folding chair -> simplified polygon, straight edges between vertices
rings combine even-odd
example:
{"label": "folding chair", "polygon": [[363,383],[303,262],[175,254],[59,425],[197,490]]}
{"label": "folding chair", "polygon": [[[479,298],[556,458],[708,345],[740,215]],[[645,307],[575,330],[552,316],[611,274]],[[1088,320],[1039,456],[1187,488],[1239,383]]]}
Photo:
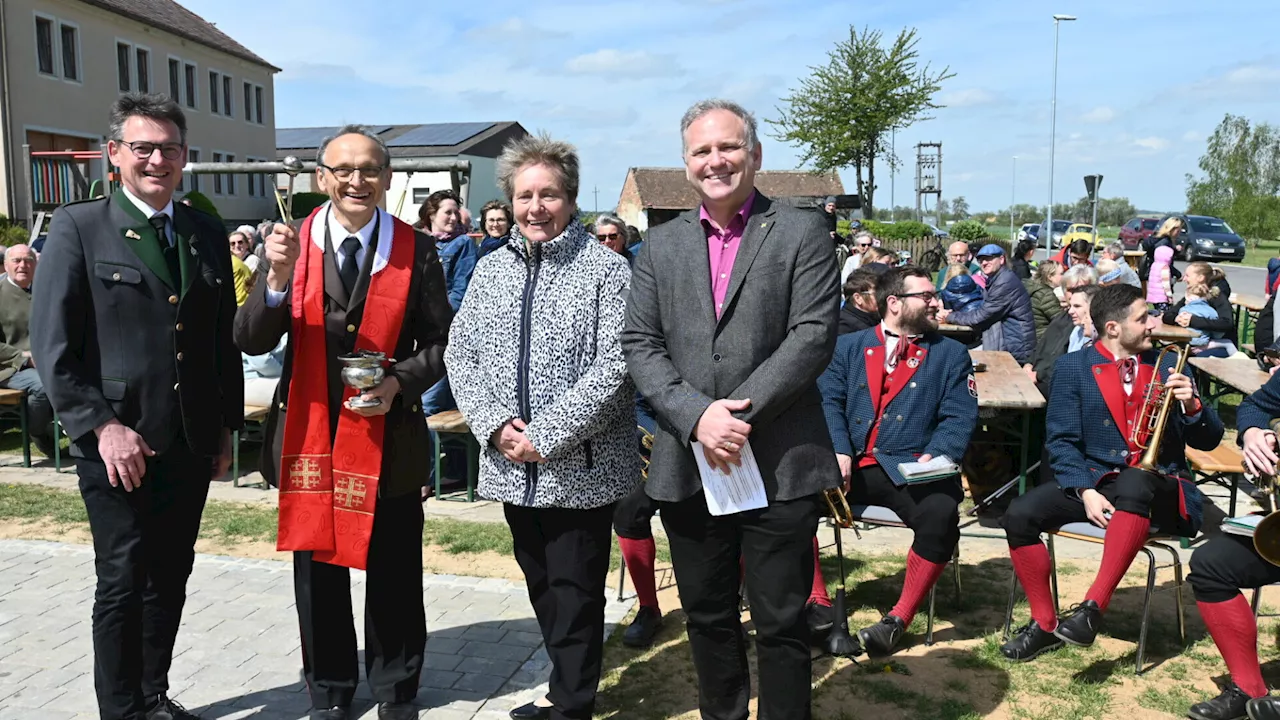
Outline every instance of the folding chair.
{"label": "folding chair", "polygon": [[[1152,594],[1156,592],[1155,581],[1157,570],[1173,568],[1175,582],[1174,586],[1180,643],[1186,643],[1186,628],[1182,590],[1184,583],[1181,560],[1177,548],[1167,543],[1181,541],[1178,537],[1162,534],[1153,528],[1148,540],[1140,550],[1148,559],[1148,571],[1141,616],[1139,638],[1135,664],[1135,675],[1141,675],[1144,671],[1145,648],[1149,625],[1149,617]],[[1054,537],[1061,537],[1101,545],[1104,541],[1106,531],[1089,522],[1077,522],[1067,524],[1055,530],[1047,532],[1047,545],[1051,560],[1051,583],[1055,612],[1059,611],[1059,604]],[[1004,626],[1004,638],[1009,637],[1018,583],[1016,571],[1012,573]],[[1167,565],[1158,565],[1153,549],[1160,549],[1169,553],[1172,561]]]}

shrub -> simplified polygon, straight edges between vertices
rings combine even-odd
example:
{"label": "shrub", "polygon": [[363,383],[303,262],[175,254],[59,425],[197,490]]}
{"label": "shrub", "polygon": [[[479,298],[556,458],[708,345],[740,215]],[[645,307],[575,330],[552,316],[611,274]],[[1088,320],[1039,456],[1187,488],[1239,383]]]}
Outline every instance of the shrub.
{"label": "shrub", "polygon": [[872,220],[863,221],[863,229],[867,230],[883,240],[904,240],[921,238],[934,236],[933,230],[926,224],[915,221],[903,221],[892,223],[884,223]]}
{"label": "shrub", "polygon": [[987,238],[988,234],[986,227],[981,223],[975,220],[964,220],[954,223],[949,231],[952,238],[963,241],[972,242]]}
{"label": "shrub", "polygon": [[322,205],[330,199],[328,195],[324,193],[312,192],[297,192],[293,198],[292,213],[295,219],[299,219],[307,217],[311,212]]}
{"label": "shrub", "polygon": [[221,216],[213,202],[209,198],[198,191],[193,190],[184,194],[183,199],[189,200],[192,207],[203,212],[213,215],[221,220]]}

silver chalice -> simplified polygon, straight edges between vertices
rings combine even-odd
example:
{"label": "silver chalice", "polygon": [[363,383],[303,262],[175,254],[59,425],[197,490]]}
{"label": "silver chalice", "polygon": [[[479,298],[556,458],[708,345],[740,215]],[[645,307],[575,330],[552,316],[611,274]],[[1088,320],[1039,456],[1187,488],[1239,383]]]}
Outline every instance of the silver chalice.
{"label": "silver chalice", "polygon": [[386,373],[384,366],[386,359],[386,353],[364,350],[337,357],[343,364],[340,375],[343,382],[361,393],[354,396],[347,402],[348,407],[355,408],[375,407],[381,404],[380,399],[362,400],[361,394],[381,383]]}

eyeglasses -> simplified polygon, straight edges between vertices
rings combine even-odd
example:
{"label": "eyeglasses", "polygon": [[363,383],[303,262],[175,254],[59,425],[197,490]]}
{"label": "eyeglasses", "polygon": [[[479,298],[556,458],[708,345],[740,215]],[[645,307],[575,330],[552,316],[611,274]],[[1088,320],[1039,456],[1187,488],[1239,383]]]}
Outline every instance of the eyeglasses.
{"label": "eyeglasses", "polygon": [[347,166],[333,167],[318,163],[318,167],[322,168],[330,172],[337,179],[341,181],[346,181],[351,179],[357,172],[363,180],[372,180],[378,178],[387,166],[377,166],[356,168]]}
{"label": "eyeglasses", "polygon": [[158,148],[163,158],[169,160],[177,160],[183,155],[184,145],[180,143],[167,143],[159,144],[143,141],[129,141],[119,140],[120,144],[129,147],[134,157],[140,160],[148,160]]}
{"label": "eyeglasses", "polygon": [[915,297],[923,300],[927,304],[937,300],[939,296],[936,291],[921,291],[923,292],[905,293],[896,295],[897,298],[903,299]]}
{"label": "eyeglasses", "polygon": [[868,248],[872,246],[872,243],[868,242],[866,243],[859,243],[858,242],[857,247],[862,248]]}
{"label": "eyeglasses", "polygon": [[610,233],[598,233],[596,236],[599,241],[603,242],[608,241],[618,240],[622,236],[617,232],[612,232]]}

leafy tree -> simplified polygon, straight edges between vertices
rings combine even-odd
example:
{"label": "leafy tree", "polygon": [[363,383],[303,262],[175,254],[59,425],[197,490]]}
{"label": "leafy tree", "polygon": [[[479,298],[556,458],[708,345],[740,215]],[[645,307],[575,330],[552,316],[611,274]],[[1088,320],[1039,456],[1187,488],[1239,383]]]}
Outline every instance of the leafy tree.
{"label": "leafy tree", "polygon": [[864,228],[882,240],[909,240],[933,236],[933,230],[928,225],[912,220],[900,221],[892,223],[883,223],[871,220],[862,223]]}
{"label": "leafy tree", "polygon": [[916,29],[903,29],[889,47],[884,47],[881,31],[850,27],[848,40],[838,43],[830,53],[827,65],[811,68],[812,73],[784,100],[786,108],[778,108],[779,118],[767,121],[778,130],[774,137],[802,147],[801,164],[811,163],[817,173],[853,167],[865,217],[874,219],[875,169],[877,158],[895,169],[900,161],[888,152],[890,132],[930,118],[928,112],[941,106],[932,101],[942,82],[954,76],[947,67],[935,72],[927,63],[919,66]]}
{"label": "leafy tree", "polygon": [[183,198],[190,201],[190,204],[193,208],[222,219],[215,205],[209,198],[199,191],[192,190],[186,193]]}
{"label": "leafy tree", "polygon": [[970,213],[969,204],[964,196],[956,196],[951,202],[951,211],[956,220],[963,220],[969,217]]}
{"label": "leafy tree", "polygon": [[950,235],[954,239],[972,242],[986,238],[989,234],[984,224],[976,220],[966,219],[957,222],[949,228]]}
{"label": "leafy tree", "polygon": [[1199,159],[1199,168],[1205,175],[1199,179],[1187,174],[1187,204],[1189,213],[1212,215],[1224,218],[1241,234],[1254,239],[1273,239],[1280,236],[1280,164],[1280,129],[1267,123],[1252,125],[1247,118],[1227,114],[1208,140],[1205,154]]}
{"label": "leafy tree", "polygon": [[292,214],[295,219],[299,219],[307,217],[311,212],[322,205],[330,199],[326,193],[312,192],[299,192],[294,194],[292,210]]}

